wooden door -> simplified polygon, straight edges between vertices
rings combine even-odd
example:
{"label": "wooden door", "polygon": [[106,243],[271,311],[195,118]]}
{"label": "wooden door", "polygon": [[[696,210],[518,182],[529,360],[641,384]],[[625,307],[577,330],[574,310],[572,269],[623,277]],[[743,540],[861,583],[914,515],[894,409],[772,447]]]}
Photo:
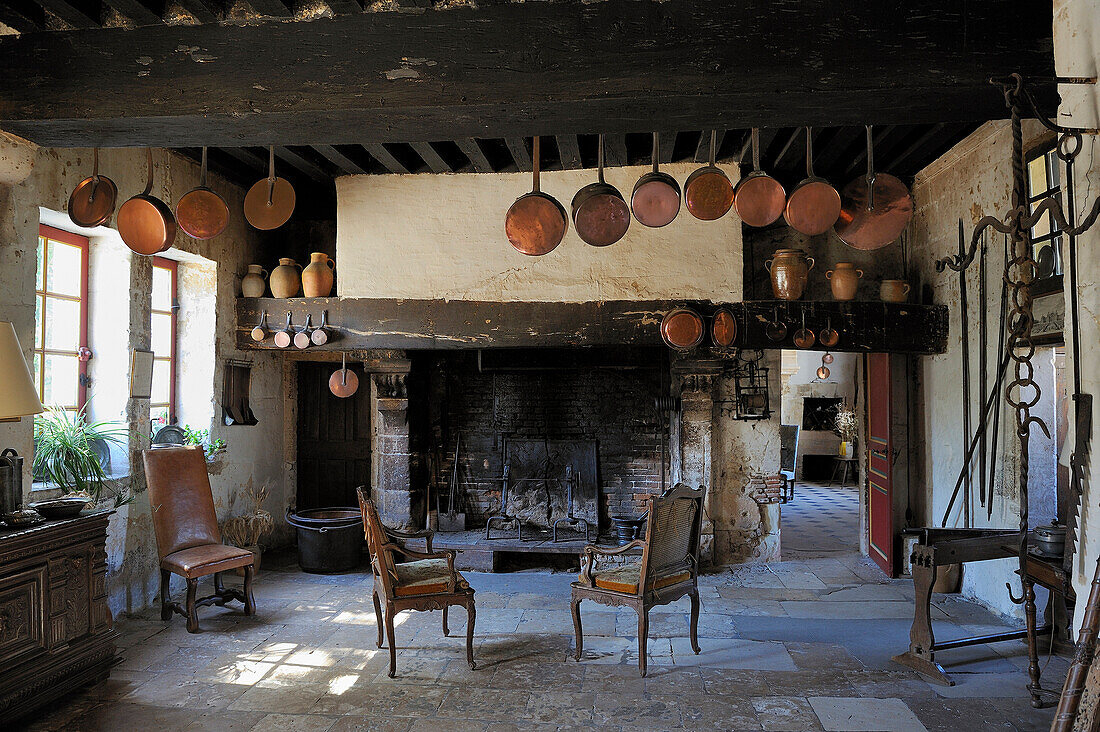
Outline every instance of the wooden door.
{"label": "wooden door", "polygon": [[869,509],[869,554],[890,578],[896,576],[894,519],[893,512],[893,476],[892,463],[893,447],[891,437],[892,413],[891,363],[889,354],[870,354],[867,358],[867,377]]}
{"label": "wooden door", "polygon": [[298,363],[297,473],[297,509],[344,506],[357,507],[356,487],[371,484],[370,384],[360,365],[348,366],[359,377],[359,390],[350,398],[338,398],[329,391],[328,381],[332,373],[340,367],[337,363]]}

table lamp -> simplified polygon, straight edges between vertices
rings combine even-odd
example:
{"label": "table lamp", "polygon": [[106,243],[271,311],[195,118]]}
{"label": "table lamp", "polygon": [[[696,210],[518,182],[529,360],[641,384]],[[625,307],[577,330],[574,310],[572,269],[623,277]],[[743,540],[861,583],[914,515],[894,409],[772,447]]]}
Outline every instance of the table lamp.
{"label": "table lamp", "polygon": [[[0,410],[0,421],[17,421],[22,417],[37,414],[44,411],[12,323],[0,321]],[[17,513],[22,508],[22,483],[23,459],[13,449],[9,448],[0,453],[0,517]]]}

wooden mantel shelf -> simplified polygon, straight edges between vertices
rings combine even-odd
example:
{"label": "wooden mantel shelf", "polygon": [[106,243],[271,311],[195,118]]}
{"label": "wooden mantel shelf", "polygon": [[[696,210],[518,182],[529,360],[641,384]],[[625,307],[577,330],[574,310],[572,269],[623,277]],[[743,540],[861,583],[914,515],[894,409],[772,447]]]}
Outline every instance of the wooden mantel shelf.
{"label": "wooden mantel shelf", "polygon": [[[946,351],[948,330],[947,307],[940,305],[897,304],[868,301],[844,302],[820,301],[755,301],[728,303],[677,300],[613,301],[579,303],[333,298],[240,298],[237,305],[237,346],[255,350],[279,350],[272,336],[285,325],[287,313],[291,311],[294,333],[303,327],[308,313],[316,327],[327,309],[331,340],[324,346],[310,346],[310,350],[325,351],[387,349],[460,349],[537,347],[661,345],[660,322],[669,309],[687,305],[708,318],[719,306],[729,307],[739,322],[737,348],[795,348],[791,339],[805,314],[805,325],[816,333],[830,323],[842,336],[834,352],[882,352],[936,354]],[[776,315],[789,326],[787,340],[777,343],[766,338],[766,326]],[[252,341],[250,333],[266,310],[269,335],[261,342]],[[828,350],[816,344],[814,350]]]}

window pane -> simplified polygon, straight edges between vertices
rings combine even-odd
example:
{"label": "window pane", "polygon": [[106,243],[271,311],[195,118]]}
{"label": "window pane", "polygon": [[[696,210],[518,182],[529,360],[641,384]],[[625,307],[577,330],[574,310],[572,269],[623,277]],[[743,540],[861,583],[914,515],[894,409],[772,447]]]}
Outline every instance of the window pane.
{"label": "window pane", "polygon": [[45,239],[40,236],[38,240],[38,243],[36,255],[37,259],[36,284],[36,290],[41,292],[43,285],[44,262],[45,244]]}
{"label": "window pane", "polygon": [[151,347],[157,357],[169,358],[171,355],[171,326],[172,316],[167,314],[151,313]]}
{"label": "window pane", "polygon": [[170,399],[170,365],[168,361],[155,360],[153,365],[151,403],[168,403]]}
{"label": "window pane", "polygon": [[47,349],[76,351],[80,344],[80,302],[65,300],[46,296],[45,301],[45,313],[46,317],[45,340]]}
{"label": "window pane", "polygon": [[44,396],[43,401],[48,405],[73,406],[77,405],[79,362],[75,356],[45,355],[45,373]]}
{"label": "window pane", "polygon": [[41,296],[36,297],[35,324],[35,336],[34,349],[42,349],[42,332],[43,302],[43,297]]}
{"label": "window pane", "polygon": [[171,278],[172,272],[166,268],[154,267],[152,273],[152,290],[151,307],[155,310],[162,310],[166,311],[171,309],[172,302],[171,297]]}
{"label": "window pane", "polygon": [[45,401],[40,387],[41,381],[41,354],[34,352],[32,365],[33,371],[35,388],[39,390],[39,397],[41,401]]}
{"label": "window pane", "polygon": [[1034,158],[1028,164],[1028,174],[1029,196],[1034,196],[1046,191],[1048,187],[1047,183],[1046,160],[1045,155]]}
{"label": "window pane", "polygon": [[47,273],[47,287],[49,292],[79,297],[81,293],[81,268],[83,249],[50,239]]}
{"label": "window pane", "polygon": [[1050,232],[1050,217],[1048,213],[1040,219],[1032,229],[1032,238],[1038,238],[1044,236]]}
{"label": "window pane", "polygon": [[1052,149],[1047,155],[1047,168],[1049,175],[1050,187],[1054,188],[1060,186],[1060,169],[1056,151]]}
{"label": "window pane", "polygon": [[151,420],[154,431],[168,424],[168,411],[166,407],[153,407],[151,410]]}

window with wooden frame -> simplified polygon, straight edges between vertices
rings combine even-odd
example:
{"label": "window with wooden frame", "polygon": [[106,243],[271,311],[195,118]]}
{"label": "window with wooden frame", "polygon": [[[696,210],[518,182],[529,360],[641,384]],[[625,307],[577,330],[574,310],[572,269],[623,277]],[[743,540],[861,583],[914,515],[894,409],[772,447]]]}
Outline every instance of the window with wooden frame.
{"label": "window with wooden frame", "polygon": [[178,286],[178,262],[154,256],[153,262],[150,323],[151,329],[151,345],[154,355],[150,409],[152,423],[154,428],[176,423],[176,393]]}
{"label": "window with wooden frame", "polygon": [[81,360],[81,348],[88,348],[88,238],[43,225],[39,226],[35,296],[35,336],[33,354],[33,372],[40,399],[44,405],[74,411],[82,409],[87,401],[87,360]]}
{"label": "window with wooden frame", "polygon": [[[1027,193],[1029,210],[1033,210],[1036,205],[1047,198],[1053,198],[1060,202],[1061,192],[1059,160],[1055,149],[1056,142],[1038,146],[1026,155],[1027,181]],[[1039,265],[1037,274],[1039,278],[1062,274],[1061,249],[1062,236],[1052,216],[1048,213],[1031,229],[1032,247],[1032,255]]]}

